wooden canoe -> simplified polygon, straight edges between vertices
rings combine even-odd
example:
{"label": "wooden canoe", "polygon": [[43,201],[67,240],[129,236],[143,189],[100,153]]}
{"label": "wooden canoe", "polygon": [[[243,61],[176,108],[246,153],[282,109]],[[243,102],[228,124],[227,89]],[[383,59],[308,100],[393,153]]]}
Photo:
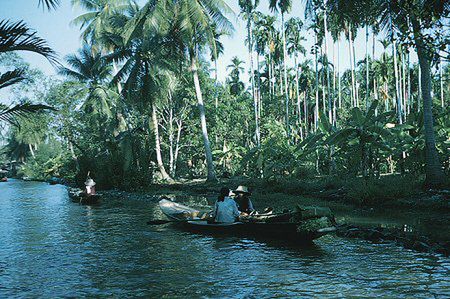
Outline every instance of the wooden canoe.
{"label": "wooden canoe", "polygon": [[301,229],[307,222],[250,222],[247,217],[242,217],[239,222],[231,223],[212,223],[202,219],[210,213],[200,211],[166,199],[159,200],[159,206],[162,212],[170,219],[175,221],[174,223],[191,230],[203,232],[222,232],[242,235],[247,236],[262,236],[281,239],[287,239],[302,242],[308,242],[335,231],[335,227],[331,221],[314,231]]}
{"label": "wooden canoe", "polygon": [[94,205],[100,203],[101,197],[102,196],[98,194],[92,195],[87,195],[83,190],[76,188],[69,188],[68,192],[69,196],[69,198],[73,201],[71,202],[76,202],[81,204],[90,205]]}

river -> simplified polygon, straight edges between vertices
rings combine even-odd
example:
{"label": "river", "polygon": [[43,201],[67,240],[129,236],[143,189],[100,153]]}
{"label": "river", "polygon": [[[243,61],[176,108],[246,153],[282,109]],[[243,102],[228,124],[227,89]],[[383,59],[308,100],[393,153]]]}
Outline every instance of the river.
{"label": "river", "polygon": [[154,201],[146,199],[125,201],[104,199],[101,205],[93,207],[80,205],[70,201],[65,187],[60,185],[51,186],[44,183],[11,180],[6,183],[0,183],[0,298],[47,297],[98,297],[223,298],[289,298],[314,296],[320,298],[352,297],[431,298],[450,298],[450,259],[437,255],[413,252],[392,244],[374,244],[361,240],[349,240],[330,235],[315,241],[314,245],[300,247],[287,243],[247,238],[191,234],[177,229],[170,225],[150,226],[145,222],[158,214]]}

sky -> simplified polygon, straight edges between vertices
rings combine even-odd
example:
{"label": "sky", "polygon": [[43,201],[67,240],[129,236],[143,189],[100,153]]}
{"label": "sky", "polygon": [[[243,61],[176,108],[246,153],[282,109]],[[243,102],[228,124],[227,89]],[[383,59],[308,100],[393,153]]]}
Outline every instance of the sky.
{"label": "sky", "polygon": [[[71,24],[72,20],[83,12],[80,8],[72,7],[69,0],[61,0],[61,6],[56,10],[48,11],[37,7],[38,0],[0,0],[0,19],[6,19],[14,21],[24,20],[28,26],[36,30],[39,36],[45,39],[58,54],[61,62],[67,54],[76,52],[81,46],[80,31],[78,27]],[[239,11],[238,0],[225,0],[235,14],[229,17],[235,28],[234,35],[222,38],[225,50],[218,62],[218,77],[220,81],[224,81],[228,73],[226,66],[230,63],[232,57],[236,56],[245,62],[247,68],[249,59],[245,44],[246,30],[245,22],[239,18]],[[48,75],[55,75],[56,71],[46,59],[38,55],[24,52],[21,56],[34,67],[40,69]],[[357,61],[363,59],[365,54],[365,31],[359,30],[355,43]],[[286,20],[293,16],[299,17],[306,23],[304,16],[304,0],[294,0],[291,13],[286,16]],[[341,72],[349,67],[348,50],[347,42],[342,40],[339,60]],[[314,59],[309,53],[313,42],[313,36],[310,32],[302,31],[307,40],[304,45],[308,53],[306,58]],[[269,1],[261,0],[258,9],[264,13],[270,13],[268,6]],[[330,60],[333,56],[333,45],[330,37],[328,37]],[[381,45],[377,40],[376,45],[376,53],[380,54],[382,49]],[[248,81],[247,71],[241,76],[244,82]],[[368,45],[371,53],[372,45],[372,39],[370,36]],[[144,0],[137,1],[143,4]],[[412,57],[412,62],[416,58]]]}

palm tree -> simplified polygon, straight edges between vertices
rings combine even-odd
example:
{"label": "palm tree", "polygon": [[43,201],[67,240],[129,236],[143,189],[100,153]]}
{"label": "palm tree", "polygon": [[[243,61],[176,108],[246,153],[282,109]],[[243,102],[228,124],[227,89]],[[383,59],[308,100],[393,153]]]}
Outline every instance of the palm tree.
{"label": "palm tree", "polygon": [[[376,10],[367,9],[366,0],[359,0],[351,2],[354,7],[358,7],[359,11],[377,19],[388,32],[393,36],[394,34],[394,28],[399,34],[408,35],[412,30],[414,45],[417,51],[421,74],[421,84],[424,114],[426,167],[426,184],[430,186],[437,186],[441,185],[444,179],[443,171],[437,153],[433,125],[432,103],[431,90],[431,61],[435,51],[427,42],[435,40],[432,34],[438,32],[434,29],[440,18],[448,18],[450,15],[450,3],[445,1],[423,0],[417,0],[401,2],[390,0],[381,0],[377,1]],[[348,1],[342,0],[329,0],[333,2],[331,6],[331,11],[338,14],[342,12],[342,7]],[[396,55],[394,51],[394,60]],[[398,104],[398,108],[402,107]]]}
{"label": "palm tree", "polygon": [[[46,41],[36,35],[36,32],[28,27],[23,21],[13,22],[6,20],[0,20],[0,53],[4,53],[18,51],[27,51],[36,53],[45,57],[51,63],[55,65],[57,62],[56,53],[47,45]],[[11,124],[17,124],[17,117],[36,112],[45,109],[50,109],[50,107],[43,105],[35,105],[27,103],[9,107],[2,104],[0,106],[0,120],[8,122]],[[13,85],[25,79],[25,74],[23,70],[19,68],[4,73],[0,73],[0,89]]]}
{"label": "palm tree", "polygon": [[229,34],[233,29],[231,22],[227,19],[226,15],[232,12],[228,5],[222,0],[181,0],[174,3],[170,2],[166,4],[166,12],[170,15],[169,19],[172,25],[177,27],[178,36],[177,38],[180,44],[189,58],[191,71],[194,81],[195,90],[200,114],[200,121],[207,165],[207,181],[216,181],[217,179],[215,172],[212,153],[207,128],[204,103],[198,73],[198,59],[201,53],[208,47],[213,52],[215,47],[214,38],[214,34],[215,30]]}
{"label": "palm tree", "polygon": [[[164,181],[172,182],[173,180],[165,169],[162,157],[157,108],[157,99],[169,97],[172,91],[169,78],[174,76],[173,72],[176,68],[176,62],[181,60],[181,54],[178,43],[173,39],[177,36],[169,31],[169,27],[153,22],[155,18],[161,17],[150,2],[140,9],[131,8],[129,18],[125,17],[124,36],[112,38],[119,41],[113,48],[113,52],[108,56],[108,60],[117,62],[124,61],[122,66],[115,75],[112,83],[124,81],[123,95],[129,104],[135,107],[144,115],[149,109],[151,114],[149,123],[154,135],[157,167]],[[117,25],[122,26],[121,21]]]}
{"label": "palm tree", "polygon": [[[36,36],[36,32],[28,27],[23,21],[16,22],[12,22],[8,20],[0,20],[0,53],[3,53],[17,51],[27,51],[36,53],[41,55],[48,59],[50,63],[55,64],[57,63],[56,54],[47,44],[45,40]],[[0,89],[19,82],[23,80],[24,73],[20,69],[16,69],[3,74],[0,73]]]}
{"label": "palm tree", "polygon": [[[301,54],[306,55],[306,50],[302,44],[306,39],[300,35],[303,26],[303,22],[298,18],[290,18],[286,24],[287,48],[287,54],[294,57],[295,73],[295,78],[296,88],[298,115],[299,121],[301,124],[301,105],[300,101],[299,78],[299,74],[298,55]],[[303,133],[301,130],[301,137],[303,140]]]}
{"label": "palm tree", "polygon": [[286,37],[284,17],[285,13],[289,13],[292,7],[292,0],[269,0],[269,8],[273,11],[281,11],[282,22],[281,26],[282,30],[283,48],[283,59],[284,81],[285,105],[285,115],[286,129],[288,140],[290,135],[289,112],[289,99],[288,90],[287,73],[286,58],[287,54],[286,45]]}
{"label": "palm tree", "polygon": [[66,61],[70,67],[59,67],[59,73],[83,84],[79,94],[85,94],[87,95],[83,105],[86,110],[93,113],[99,113],[111,118],[111,112],[112,108],[115,104],[114,100],[118,95],[107,86],[112,73],[112,69],[110,65],[106,63],[100,53],[94,53],[89,45],[85,45],[78,52],[78,54],[71,54],[66,57]]}
{"label": "palm tree", "polygon": [[109,20],[114,13],[125,9],[128,7],[128,0],[71,0],[72,6],[77,6],[87,11],[87,12],[75,18],[72,22],[75,25],[79,26],[82,31],[81,35],[84,41],[89,43],[94,50],[97,50],[103,46],[100,43],[102,39],[101,36],[110,27]]}
{"label": "palm tree", "polygon": [[244,85],[240,80],[240,73],[245,69],[241,66],[244,62],[241,60],[236,56],[234,56],[231,61],[231,65],[230,63],[226,68],[231,70],[230,75],[230,79],[228,82],[230,86],[230,90],[231,94],[235,95],[239,95],[244,89]]}
{"label": "palm tree", "polygon": [[255,127],[255,133],[257,145],[259,148],[260,144],[260,132],[258,118],[258,101],[257,96],[255,92],[254,71],[253,60],[253,45],[252,28],[254,17],[255,11],[259,3],[259,0],[239,0],[239,5],[241,10],[241,14],[247,22],[247,38],[248,48],[250,63],[250,70],[251,92],[254,103]]}
{"label": "palm tree", "polygon": [[[274,80],[273,67],[274,43],[276,36],[276,30],[274,26],[276,19],[275,17],[256,12],[255,28],[253,31],[253,35],[255,38],[255,45],[256,51],[258,55],[264,55],[267,48],[267,52],[266,67],[269,74],[268,78],[269,86],[269,94],[272,101],[273,92],[275,83],[272,81]],[[260,111],[261,109],[261,105],[259,105]]]}

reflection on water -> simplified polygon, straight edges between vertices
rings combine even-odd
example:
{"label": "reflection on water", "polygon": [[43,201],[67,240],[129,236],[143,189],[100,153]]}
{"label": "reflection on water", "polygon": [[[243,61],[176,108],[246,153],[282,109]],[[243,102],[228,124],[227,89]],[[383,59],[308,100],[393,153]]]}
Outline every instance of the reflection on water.
{"label": "reflection on water", "polygon": [[349,240],[328,236],[307,247],[299,247],[280,241],[193,234],[178,230],[169,225],[159,226],[146,226],[146,221],[159,213],[152,202],[143,200],[117,201],[105,201],[102,205],[93,207],[83,206],[70,202],[63,186],[11,180],[0,185],[0,297],[99,296],[135,297],[139,296],[171,298],[178,297],[251,298],[316,296],[321,297],[416,297],[429,298],[434,296],[445,298],[450,296],[450,259],[438,256],[412,252],[390,244],[372,244],[359,240]]}

